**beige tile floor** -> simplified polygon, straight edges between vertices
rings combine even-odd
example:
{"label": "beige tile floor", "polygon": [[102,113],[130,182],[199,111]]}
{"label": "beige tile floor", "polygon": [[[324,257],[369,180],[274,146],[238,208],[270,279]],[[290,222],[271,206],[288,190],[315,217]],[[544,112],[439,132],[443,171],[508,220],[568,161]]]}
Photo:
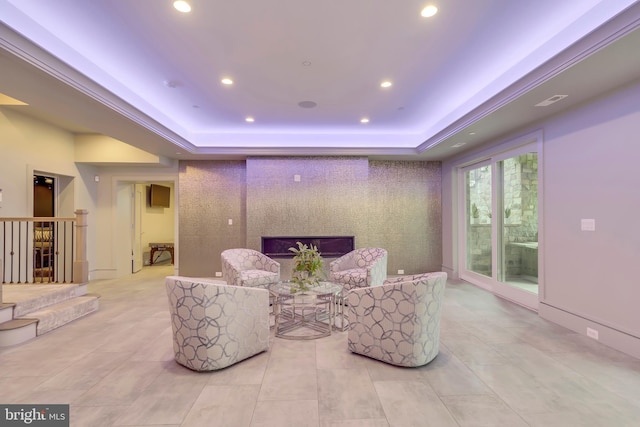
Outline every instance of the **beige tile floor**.
{"label": "beige tile floor", "polygon": [[71,403],[71,426],[85,427],[116,426],[294,426],[375,426],[498,426],[503,427],[640,426],[640,361],[538,318],[536,314],[465,283],[448,283],[443,317],[440,355],[429,365],[415,369],[398,368],[347,352],[345,332],[315,341],[291,341],[274,339],[270,350],[220,372],[196,373],[177,365],[172,359],[171,335],[163,277],[173,273],[172,266],[153,266],[127,279],[91,282],[89,289],[102,295],[100,311],[22,345],[0,350],[0,403]]}

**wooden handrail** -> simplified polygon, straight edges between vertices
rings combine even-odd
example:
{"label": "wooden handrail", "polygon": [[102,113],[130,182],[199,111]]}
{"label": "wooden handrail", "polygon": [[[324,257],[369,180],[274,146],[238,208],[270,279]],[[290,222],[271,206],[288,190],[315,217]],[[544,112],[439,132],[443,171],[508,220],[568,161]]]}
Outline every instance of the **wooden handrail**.
{"label": "wooden handrail", "polygon": [[87,236],[87,220],[88,210],[75,210],[76,217],[0,217],[0,258],[2,265],[0,269],[0,283],[43,283],[46,277],[46,283],[88,283]]}
{"label": "wooden handrail", "polygon": [[76,221],[76,217],[0,217],[0,222],[4,221],[9,222],[53,222]]}

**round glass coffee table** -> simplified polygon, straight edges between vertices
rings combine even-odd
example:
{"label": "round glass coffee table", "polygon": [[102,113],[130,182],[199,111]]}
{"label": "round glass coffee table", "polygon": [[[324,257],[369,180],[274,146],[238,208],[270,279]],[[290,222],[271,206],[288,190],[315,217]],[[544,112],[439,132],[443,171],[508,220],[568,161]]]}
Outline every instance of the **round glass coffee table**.
{"label": "round glass coffee table", "polygon": [[303,340],[315,339],[328,336],[335,327],[338,302],[342,303],[342,285],[330,282],[323,282],[307,291],[291,293],[292,282],[282,281],[269,286],[269,290],[275,301],[274,309],[275,319],[275,336],[281,338]]}

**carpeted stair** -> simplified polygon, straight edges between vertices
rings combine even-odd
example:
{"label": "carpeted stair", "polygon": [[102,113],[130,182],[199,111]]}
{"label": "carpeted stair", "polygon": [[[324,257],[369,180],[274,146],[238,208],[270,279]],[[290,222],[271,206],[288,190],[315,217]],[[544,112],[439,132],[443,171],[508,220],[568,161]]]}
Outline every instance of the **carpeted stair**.
{"label": "carpeted stair", "polygon": [[57,284],[35,285],[28,284],[18,285],[2,285],[2,292],[3,304],[0,304],[0,348],[18,344],[62,326],[74,320],[98,310],[98,300],[99,296],[86,293],[86,285],[80,284]]}

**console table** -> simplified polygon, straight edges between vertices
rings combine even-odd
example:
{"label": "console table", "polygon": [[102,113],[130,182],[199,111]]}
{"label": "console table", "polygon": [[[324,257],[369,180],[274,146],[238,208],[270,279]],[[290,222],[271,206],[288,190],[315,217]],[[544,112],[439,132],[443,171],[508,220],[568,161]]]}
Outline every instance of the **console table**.
{"label": "console table", "polygon": [[153,258],[157,251],[159,256],[163,252],[169,252],[171,257],[171,263],[174,264],[174,243],[149,243],[150,249],[151,247],[150,254],[150,265],[153,265],[157,258],[157,257]]}

